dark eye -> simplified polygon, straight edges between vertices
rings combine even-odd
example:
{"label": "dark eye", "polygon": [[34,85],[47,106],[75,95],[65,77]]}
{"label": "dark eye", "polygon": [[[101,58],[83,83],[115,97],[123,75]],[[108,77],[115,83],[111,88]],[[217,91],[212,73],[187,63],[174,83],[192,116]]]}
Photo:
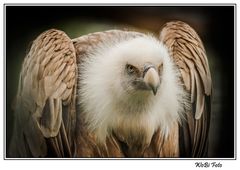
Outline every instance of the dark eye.
{"label": "dark eye", "polygon": [[126,70],[128,74],[133,74],[137,71],[136,67],[133,66],[129,64],[126,65]]}
{"label": "dark eye", "polygon": [[163,68],[163,64],[161,63],[158,67],[158,71],[159,75],[161,75]]}

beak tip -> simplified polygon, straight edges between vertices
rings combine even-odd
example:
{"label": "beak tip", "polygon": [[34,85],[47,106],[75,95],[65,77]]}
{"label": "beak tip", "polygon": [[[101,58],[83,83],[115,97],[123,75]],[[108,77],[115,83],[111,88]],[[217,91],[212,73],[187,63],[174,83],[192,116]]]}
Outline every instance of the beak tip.
{"label": "beak tip", "polygon": [[155,95],[156,97],[157,91],[158,90],[153,90],[154,97]]}
{"label": "beak tip", "polygon": [[155,86],[150,87],[152,88],[152,93],[153,91],[154,96],[156,96],[158,89],[159,86],[153,87]]}

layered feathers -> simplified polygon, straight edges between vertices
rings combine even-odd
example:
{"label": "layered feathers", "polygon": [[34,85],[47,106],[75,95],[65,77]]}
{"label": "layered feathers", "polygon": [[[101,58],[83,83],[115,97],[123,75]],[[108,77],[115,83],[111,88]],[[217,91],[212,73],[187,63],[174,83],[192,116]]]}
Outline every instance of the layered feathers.
{"label": "layered feathers", "polygon": [[[180,157],[206,157],[209,125],[210,118],[211,77],[205,51],[202,43],[196,32],[189,26],[182,22],[170,22],[164,26],[160,36],[160,41],[151,36],[135,32],[114,30],[86,35],[72,40],[62,31],[54,30],[49,30],[40,35],[34,42],[23,63],[16,100],[14,131],[10,146],[9,156],[14,157]],[[124,78],[122,71],[126,62],[137,65],[150,61],[157,64],[162,62],[163,66],[160,86],[156,96],[145,91],[135,92],[128,86],[123,87],[121,82]]]}

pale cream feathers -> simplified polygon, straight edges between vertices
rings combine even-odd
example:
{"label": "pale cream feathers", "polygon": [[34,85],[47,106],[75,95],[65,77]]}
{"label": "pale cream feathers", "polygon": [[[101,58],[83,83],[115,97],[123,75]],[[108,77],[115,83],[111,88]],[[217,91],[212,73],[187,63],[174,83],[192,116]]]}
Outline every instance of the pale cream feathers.
{"label": "pale cream feathers", "polygon": [[[100,142],[104,142],[107,136],[114,131],[118,136],[128,143],[135,143],[131,140],[143,140],[145,144],[149,144],[154,133],[159,127],[166,136],[174,123],[178,123],[183,115],[183,108],[186,104],[186,98],[187,94],[183,91],[182,86],[178,78],[178,74],[173,63],[170,58],[166,48],[162,43],[150,36],[142,36],[144,37],[135,38],[128,40],[123,40],[112,42],[103,43],[88,57],[79,65],[80,71],[79,85],[80,89],[78,92],[79,96],[79,104],[83,111],[88,130],[95,133]],[[148,62],[153,63],[158,63],[163,65],[163,71],[160,86],[155,97],[150,91],[137,91],[124,89],[122,85],[124,68],[126,63],[133,63],[138,66]]]}

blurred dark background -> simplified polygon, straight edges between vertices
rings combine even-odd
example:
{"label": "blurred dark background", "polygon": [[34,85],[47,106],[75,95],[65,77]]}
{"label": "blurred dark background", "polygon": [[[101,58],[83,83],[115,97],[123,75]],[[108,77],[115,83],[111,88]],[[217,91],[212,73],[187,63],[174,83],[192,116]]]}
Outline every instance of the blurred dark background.
{"label": "blurred dark background", "polygon": [[196,30],[204,43],[208,57],[212,76],[213,84],[212,112],[210,132],[210,137],[209,156],[220,158],[232,158],[236,157],[234,148],[234,90],[234,27],[235,6],[230,6],[132,6],[60,6],[5,6],[6,26],[6,81],[6,105],[6,147],[8,148],[10,136],[12,132],[13,116],[11,109],[11,104],[17,91],[18,80],[22,62],[31,43],[39,34],[48,29],[55,28],[65,31],[71,39],[92,32],[113,29],[121,29],[125,28],[143,32],[149,32],[158,35],[160,29],[166,22],[174,20],[180,20],[186,22]]}

